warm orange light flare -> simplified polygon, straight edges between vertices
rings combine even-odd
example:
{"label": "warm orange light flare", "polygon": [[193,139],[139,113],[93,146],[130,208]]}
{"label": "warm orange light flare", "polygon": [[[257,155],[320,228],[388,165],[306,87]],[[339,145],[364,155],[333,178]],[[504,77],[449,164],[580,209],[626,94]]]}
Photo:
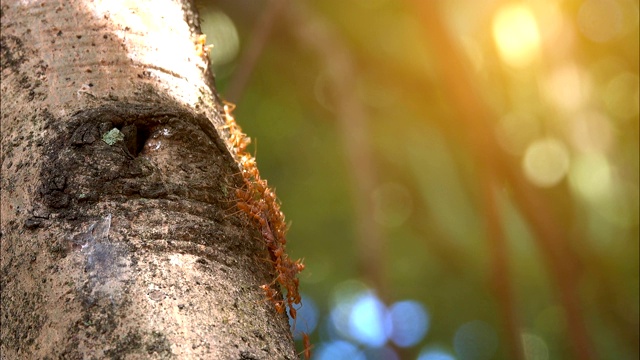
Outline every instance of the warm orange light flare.
{"label": "warm orange light flare", "polygon": [[501,7],[496,14],[493,20],[493,36],[499,51],[500,56],[505,63],[517,68],[522,68],[530,65],[537,56],[539,52],[540,42],[540,35],[537,23],[533,13],[529,7],[523,4],[509,4]]}

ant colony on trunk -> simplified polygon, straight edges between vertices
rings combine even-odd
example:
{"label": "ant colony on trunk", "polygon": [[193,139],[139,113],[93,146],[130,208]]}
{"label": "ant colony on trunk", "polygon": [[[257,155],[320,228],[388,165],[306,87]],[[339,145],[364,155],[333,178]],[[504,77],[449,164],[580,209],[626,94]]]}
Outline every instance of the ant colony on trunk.
{"label": "ant colony on trunk", "polygon": [[[236,159],[239,163],[244,184],[243,188],[234,190],[237,200],[236,205],[239,211],[244,212],[255,225],[260,229],[262,236],[270,255],[269,261],[273,263],[277,276],[271,283],[260,286],[268,300],[273,303],[278,313],[284,313],[287,309],[295,325],[297,310],[293,305],[301,305],[301,299],[298,288],[299,284],[298,273],[304,270],[305,266],[300,260],[292,261],[285,252],[287,227],[284,216],[274,191],[267,186],[267,181],[260,178],[255,158],[245,151],[251,140],[245,135],[237,124],[232,114],[235,104],[224,102],[225,129],[229,132],[229,141],[234,151]],[[277,296],[276,284],[287,290],[283,300]],[[305,332],[305,355],[310,353],[308,336]]]}

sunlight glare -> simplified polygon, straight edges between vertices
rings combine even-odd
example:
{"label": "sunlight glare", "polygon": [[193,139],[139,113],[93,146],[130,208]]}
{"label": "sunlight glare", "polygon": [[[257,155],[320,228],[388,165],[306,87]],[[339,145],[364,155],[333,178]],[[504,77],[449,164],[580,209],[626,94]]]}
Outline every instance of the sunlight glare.
{"label": "sunlight glare", "polygon": [[538,26],[534,15],[530,8],[524,4],[514,4],[505,5],[499,9],[493,21],[493,36],[498,48],[501,57],[505,63],[517,68],[523,68],[531,64],[538,54],[540,45],[540,36]]}
{"label": "sunlight glare", "polygon": [[[182,11],[178,3],[166,0],[154,2],[154,10],[152,14],[144,8],[144,4],[129,0],[113,0],[108,3],[104,2],[86,3],[97,18],[108,18],[112,26],[117,29],[112,34],[118,37],[132,62],[144,67],[151,76],[166,80],[167,84],[173,84],[166,89],[171,96],[180,101],[193,105],[201,101],[198,93],[193,91],[193,84],[202,79],[202,69],[207,66],[202,57],[197,55],[195,43],[191,41],[184,41],[191,35],[191,30],[186,22],[176,21],[173,15]],[[183,66],[190,62],[198,66]],[[171,47],[165,46],[172,43]]]}

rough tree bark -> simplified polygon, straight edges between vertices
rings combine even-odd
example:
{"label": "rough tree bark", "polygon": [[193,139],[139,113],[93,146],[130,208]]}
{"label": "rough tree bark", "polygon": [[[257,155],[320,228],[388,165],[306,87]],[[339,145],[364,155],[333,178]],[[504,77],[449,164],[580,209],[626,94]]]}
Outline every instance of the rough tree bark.
{"label": "rough tree bark", "polygon": [[1,231],[1,358],[136,358],[295,359],[295,351],[285,314],[277,314],[272,303],[266,301],[260,285],[270,283],[275,275],[260,233],[243,214],[234,214],[234,189],[242,185],[237,163],[224,135],[225,127],[199,34],[197,15],[188,1],[102,1],[3,1],[1,11],[2,128]]}

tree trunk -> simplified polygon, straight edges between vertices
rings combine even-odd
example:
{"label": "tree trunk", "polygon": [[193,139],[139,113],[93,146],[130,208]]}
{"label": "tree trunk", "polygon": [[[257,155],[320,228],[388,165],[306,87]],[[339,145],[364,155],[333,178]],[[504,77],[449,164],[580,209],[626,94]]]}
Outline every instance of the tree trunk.
{"label": "tree trunk", "polygon": [[128,2],[109,0],[90,2],[2,2],[1,67],[2,72],[1,287],[1,353],[3,359],[46,358],[134,358],[291,359],[296,357],[286,315],[276,312],[273,302],[266,301],[261,285],[270,283],[276,277],[260,232],[244,214],[235,212],[235,190],[243,184],[233,148],[226,139],[222,108],[216,96],[192,4],[164,0]]}

